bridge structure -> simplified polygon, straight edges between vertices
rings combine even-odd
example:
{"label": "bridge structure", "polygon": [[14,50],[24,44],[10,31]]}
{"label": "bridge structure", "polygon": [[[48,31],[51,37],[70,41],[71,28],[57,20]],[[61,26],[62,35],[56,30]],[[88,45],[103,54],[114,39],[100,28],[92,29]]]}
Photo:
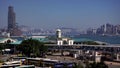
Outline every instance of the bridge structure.
{"label": "bridge structure", "polygon": [[[74,51],[78,54],[79,54],[83,55],[83,51],[90,51],[94,53],[95,56],[95,53],[99,52],[106,53],[116,54],[116,57],[119,62],[120,60],[120,45],[119,44],[117,45],[92,45],[78,44],[70,45],[64,44],[64,45],[50,44],[46,44],[44,45],[48,46],[48,50],[57,50],[70,51]],[[97,54],[96,56],[98,56]]]}

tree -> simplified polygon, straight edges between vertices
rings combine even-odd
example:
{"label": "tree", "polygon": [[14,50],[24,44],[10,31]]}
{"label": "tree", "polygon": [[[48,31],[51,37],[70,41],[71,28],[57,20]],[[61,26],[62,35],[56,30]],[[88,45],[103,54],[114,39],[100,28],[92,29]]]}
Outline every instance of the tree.
{"label": "tree", "polygon": [[4,49],[4,44],[2,43],[0,43],[0,53],[2,53],[2,49]]}
{"label": "tree", "polygon": [[100,62],[99,64],[98,62],[96,66],[99,68],[108,68],[108,67],[104,62]]}
{"label": "tree", "polygon": [[84,68],[84,65],[79,61],[76,68]]}
{"label": "tree", "polygon": [[23,53],[21,54],[25,54],[23,55],[30,57],[31,53],[32,54],[35,56],[39,57],[43,57],[43,54],[46,52],[47,48],[48,47],[44,46],[44,43],[37,41],[39,40],[30,39],[26,39],[28,40],[24,40],[20,45],[18,45],[17,49]]}

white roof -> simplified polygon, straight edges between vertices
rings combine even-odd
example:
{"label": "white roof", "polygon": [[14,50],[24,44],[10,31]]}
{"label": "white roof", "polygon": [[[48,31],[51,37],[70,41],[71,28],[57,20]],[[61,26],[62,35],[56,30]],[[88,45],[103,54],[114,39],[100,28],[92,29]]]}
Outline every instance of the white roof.
{"label": "white roof", "polygon": [[58,31],[62,31],[59,29],[55,30]]}
{"label": "white roof", "polygon": [[18,41],[10,38],[4,38],[0,40],[0,43],[4,43],[8,41],[9,39],[11,42],[15,42]]}

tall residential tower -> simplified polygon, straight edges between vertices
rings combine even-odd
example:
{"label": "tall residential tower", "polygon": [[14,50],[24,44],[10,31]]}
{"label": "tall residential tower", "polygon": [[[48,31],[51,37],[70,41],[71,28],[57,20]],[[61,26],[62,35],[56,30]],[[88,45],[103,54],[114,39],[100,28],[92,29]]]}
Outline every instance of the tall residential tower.
{"label": "tall residential tower", "polygon": [[8,32],[10,32],[10,33],[15,29],[16,25],[15,17],[15,13],[13,8],[14,7],[10,6],[8,8]]}
{"label": "tall residential tower", "polygon": [[21,32],[16,25],[16,19],[14,9],[12,6],[9,6],[8,9],[8,32],[11,33],[9,34],[13,36],[17,36],[21,35]]}

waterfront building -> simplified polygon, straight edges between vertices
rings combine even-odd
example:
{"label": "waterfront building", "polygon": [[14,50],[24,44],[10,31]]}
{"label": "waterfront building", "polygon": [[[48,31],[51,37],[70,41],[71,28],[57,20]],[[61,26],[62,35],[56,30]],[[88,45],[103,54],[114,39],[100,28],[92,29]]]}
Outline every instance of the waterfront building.
{"label": "waterfront building", "polygon": [[116,25],[115,27],[116,31],[115,29],[115,34],[118,35],[120,34],[120,25]]}
{"label": "waterfront building", "polygon": [[93,34],[93,29],[92,28],[88,28],[87,33],[88,34]]}
{"label": "waterfront building", "polygon": [[13,43],[17,41],[17,40],[10,38],[0,38],[0,43]]}
{"label": "waterfront building", "polygon": [[70,38],[62,37],[62,33],[60,29],[57,29],[56,31],[56,35],[57,37],[56,38],[57,42],[56,40],[58,46],[59,45],[63,45],[64,44],[73,45],[74,42],[75,41]]}
{"label": "waterfront building", "polygon": [[97,29],[88,28],[90,29],[87,30],[87,34],[96,34],[97,33]]}
{"label": "waterfront building", "polygon": [[98,28],[97,29],[96,34],[103,35],[119,35],[120,33],[119,27],[120,27],[119,25],[113,25],[108,23],[106,24],[105,24],[101,26]]}
{"label": "waterfront building", "polygon": [[61,31],[62,30],[58,29],[56,31],[56,36],[58,39],[61,38]]}
{"label": "waterfront building", "polygon": [[94,29],[93,30],[93,34],[96,34],[96,31],[98,30]]}

